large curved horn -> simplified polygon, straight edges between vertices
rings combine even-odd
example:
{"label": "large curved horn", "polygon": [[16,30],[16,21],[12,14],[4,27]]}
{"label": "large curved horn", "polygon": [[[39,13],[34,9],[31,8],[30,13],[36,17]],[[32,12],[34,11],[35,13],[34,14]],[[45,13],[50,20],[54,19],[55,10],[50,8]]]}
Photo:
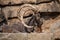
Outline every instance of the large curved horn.
{"label": "large curved horn", "polygon": [[[34,16],[34,14],[37,10],[36,7],[33,6],[29,4],[25,4],[21,6],[18,14],[18,18],[19,18],[24,26],[28,28],[32,28],[34,26],[28,26],[28,25],[24,23],[23,19],[23,15],[28,11],[30,11],[31,14],[32,12]],[[29,13],[28,12],[28,14],[29,14]]]}

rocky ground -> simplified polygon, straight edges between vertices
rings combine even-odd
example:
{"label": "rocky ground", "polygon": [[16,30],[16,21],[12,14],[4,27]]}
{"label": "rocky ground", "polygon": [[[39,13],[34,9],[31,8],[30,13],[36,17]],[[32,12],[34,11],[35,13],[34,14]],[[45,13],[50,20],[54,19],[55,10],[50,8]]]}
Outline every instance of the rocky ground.
{"label": "rocky ground", "polygon": [[15,33],[11,33],[7,34],[0,34],[1,36],[0,35],[0,40],[53,40],[53,36],[50,32],[49,34],[45,33],[29,33],[31,34],[25,33],[19,33],[13,34]]}
{"label": "rocky ground", "polygon": [[[1,31],[0,36],[0,40],[60,40],[60,0],[0,0],[0,33]],[[22,12],[23,14],[24,12],[24,16],[26,16],[30,14],[39,13],[40,15],[40,21],[44,22],[43,23],[41,26],[42,28],[42,32],[40,32],[40,28],[36,27],[38,28],[35,28],[35,31],[31,33],[25,33],[28,31],[25,31],[25,26],[22,24],[21,19],[20,21],[21,17],[23,17],[20,15],[23,15]],[[31,17],[25,17],[27,19],[24,19],[24,23],[25,22],[28,24],[27,22],[29,21]],[[34,29],[26,29],[30,32]],[[39,16],[38,14],[37,18],[37,20]],[[32,21],[31,23],[33,24]],[[20,16],[20,19],[19,18]]]}

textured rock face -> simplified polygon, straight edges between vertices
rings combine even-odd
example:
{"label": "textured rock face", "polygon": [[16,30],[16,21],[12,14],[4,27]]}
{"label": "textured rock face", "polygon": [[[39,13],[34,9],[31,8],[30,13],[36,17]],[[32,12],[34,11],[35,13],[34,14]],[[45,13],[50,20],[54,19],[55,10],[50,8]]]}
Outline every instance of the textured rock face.
{"label": "textured rock face", "polygon": [[36,3],[45,2],[52,1],[50,0],[0,0],[0,4],[4,5],[9,4],[17,4],[28,3]]}
{"label": "textured rock face", "polygon": [[[55,38],[60,38],[60,13],[56,13],[55,14],[53,12],[60,12],[60,0],[0,0],[0,18],[4,19],[4,17],[9,20],[7,20],[7,24],[6,24],[5,26],[2,27],[2,31],[3,31],[3,33],[19,33],[19,34],[10,34],[10,36],[9,37],[7,36],[7,38],[2,38],[2,39],[0,39],[0,40],[51,40]],[[29,22],[29,20],[31,19],[31,17],[34,17],[32,15],[34,15],[34,13],[37,13],[38,14],[39,13],[39,15],[37,17],[39,16],[40,17],[40,20],[39,21],[41,21],[42,19],[43,22],[40,27],[42,27],[42,31],[43,33],[35,33],[37,31],[37,32],[40,32],[40,28],[39,27],[36,27],[35,29],[33,29],[34,31],[32,31],[33,33],[30,34],[20,34],[22,31],[24,33],[26,32],[26,29],[25,26],[22,24],[23,22],[22,23],[18,23],[21,22],[21,17],[25,18],[25,20],[22,21],[25,21],[28,24],[27,22]],[[27,28],[27,31],[31,31],[31,29]],[[33,23],[33,19],[30,24],[35,24]],[[24,14],[24,16],[26,16],[26,17],[20,16]],[[2,20],[0,19],[0,22],[2,22]],[[19,15],[20,19],[18,18]],[[44,12],[47,12],[47,13],[44,13]],[[6,25],[9,25],[9,26],[6,26]],[[50,33],[52,33],[51,35]],[[52,36],[52,34],[54,35]],[[36,18],[39,19],[39,18]],[[39,24],[40,22],[38,23]],[[51,12],[49,13],[49,12]],[[25,14],[25,13],[27,13]],[[30,15],[30,14],[32,14]],[[57,15],[57,14],[59,14]],[[2,15],[4,15],[2,16]],[[3,17],[3,16],[5,16]],[[35,30],[35,29],[37,29]],[[6,34],[6,35],[8,35]],[[6,36],[4,35],[4,36]],[[12,36],[12,35],[14,35]],[[19,14],[20,13],[20,14]],[[22,14],[23,13],[23,14]],[[39,15],[40,15],[40,16]],[[4,22],[4,21],[3,21]],[[16,24],[17,24],[17,25]],[[37,24],[36,24],[37,25]],[[35,26],[34,26],[35,27]],[[38,31],[39,30],[39,31]],[[1,37],[0,38],[1,38]]]}
{"label": "textured rock face", "polygon": [[[36,5],[34,5],[30,4],[31,5],[35,7],[36,7],[37,11],[42,12],[60,12],[60,4],[57,4],[53,2],[49,2],[51,3],[44,3]],[[20,10],[20,6],[21,8],[20,4],[19,6],[9,6],[2,8],[3,13],[4,13],[6,18],[9,17],[16,17]],[[29,5],[29,4],[25,4],[28,5]],[[23,6],[24,6],[24,5],[23,4]],[[14,14],[14,15],[13,16],[13,14]]]}
{"label": "textured rock face", "polygon": [[31,33],[32,34],[28,34],[28,40],[52,40],[51,37],[52,39],[52,34],[42,33],[41,34]]}
{"label": "textured rock face", "polygon": [[[57,4],[57,5],[53,2],[49,3],[47,3],[36,5],[32,5],[32,6],[36,7],[37,11],[42,12],[60,12],[60,4]],[[21,8],[20,4],[19,6],[9,6],[2,8],[2,10],[6,18],[9,17],[17,17],[17,15],[19,12]],[[32,4],[24,4],[28,6],[29,5],[30,5]],[[24,5],[23,4],[23,6],[24,6]],[[23,9],[23,11],[24,11],[24,10]]]}
{"label": "textured rock face", "polygon": [[6,5],[17,4],[28,3],[42,3],[47,2],[56,1],[60,3],[60,0],[0,0],[0,4],[2,5]]}
{"label": "textured rock face", "polygon": [[20,33],[16,34],[12,33],[8,34],[7,33],[5,34],[1,34],[0,39],[1,40],[27,40],[27,34],[26,33],[24,34],[25,33]]}
{"label": "textured rock face", "polygon": [[28,34],[26,33],[19,33],[15,34],[11,33],[13,34],[1,34],[0,39],[1,40],[6,40],[4,39],[9,40],[53,40],[51,39],[53,35],[52,34],[48,34],[44,33],[41,34],[37,33],[39,34],[35,33]]}
{"label": "textured rock face", "polygon": [[56,38],[60,38],[59,35],[60,37],[60,20],[59,20],[54,23],[53,24],[52,26],[51,24],[51,30],[50,28],[51,32],[55,33],[54,34],[55,39]]}
{"label": "textured rock face", "polygon": [[56,38],[60,38],[59,35],[60,37],[60,18],[59,20],[60,16],[59,16],[53,20],[51,19],[44,22],[42,26],[43,32],[53,33],[54,36],[52,37]]}
{"label": "textured rock face", "polygon": [[51,3],[46,3],[42,4],[44,3],[38,5],[38,8],[40,12],[60,12],[59,6],[60,8],[59,4],[53,3],[55,2],[49,2]]}
{"label": "textured rock face", "polygon": [[17,4],[28,3],[35,3],[37,1],[35,0],[1,0],[0,3],[0,4],[4,5],[9,4]]}
{"label": "textured rock face", "polygon": [[2,8],[2,10],[6,18],[9,17],[16,17],[19,10],[20,6],[10,6],[12,7],[8,7]]}
{"label": "textured rock face", "polygon": [[54,19],[53,19],[50,18],[50,20],[48,16],[47,15],[48,19],[47,21],[44,20],[42,27],[45,31],[45,28],[47,32],[53,32],[59,29],[60,29],[59,26],[60,28],[60,15],[58,16]]}

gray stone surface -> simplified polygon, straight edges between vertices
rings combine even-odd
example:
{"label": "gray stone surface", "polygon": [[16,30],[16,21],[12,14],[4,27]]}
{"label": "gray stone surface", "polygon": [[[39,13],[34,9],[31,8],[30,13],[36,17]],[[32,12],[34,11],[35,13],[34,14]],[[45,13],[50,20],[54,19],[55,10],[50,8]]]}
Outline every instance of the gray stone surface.
{"label": "gray stone surface", "polygon": [[36,3],[46,2],[50,2],[52,0],[36,0]]}
{"label": "gray stone surface", "polygon": [[27,40],[27,34],[25,33],[14,33],[16,34],[12,33],[8,33],[6,34],[2,34],[4,35],[0,34],[1,35],[3,36],[0,37],[0,40]]}
{"label": "gray stone surface", "polygon": [[18,13],[19,9],[19,6],[12,6],[8,7],[2,8],[2,12],[3,12],[6,18],[11,17],[16,17]]}
{"label": "gray stone surface", "polygon": [[[60,8],[59,4],[57,5],[55,5],[52,1],[51,3],[47,3],[36,5],[31,5],[37,8],[37,11],[42,12],[60,12]],[[17,15],[20,10],[19,11],[20,7],[21,6],[9,6],[2,8],[3,13],[4,13],[6,18],[9,17],[17,17]]]}
{"label": "gray stone surface", "polygon": [[51,40],[52,36],[53,36],[52,33],[47,34],[49,33],[29,33],[31,34],[27,33],[14,33],[16,34],[12,33],[8,33],[6,34],[0,34],[1,36],[0,35],[0,40]]}
{"label": "gray stone surface", "polygon": [[46,3],[42,4],[44,3],[37,5],[38,11],[43,12],[60,12],[60,4],[57,4],[53,2],[49,2],[51,3]]}
{"label": "gray stone surface", "polygon": [[53,33],[55,38],[60,38],[60,20],[59,20],[55,21],[55,22],[51,24],[50,29],[52,33]]}
{"label": "gray stone surface", "polygon": [[28,34],[28,40],[52,40],[51,37],[52,39],[52,34],[44,33],[30,33],[32,34]]}
{"label": "gray stone surface", "polygon": [[[46,24],[46,28],[44,30],[47,32],[49,32],[49,33],[31,33],[29,34],[29,33],[16,33],[14,34],[14,33],[11,33],[11,34],[0,34],[0,40],[53,40],[54,38],[60,38],[60,21],[58,23],[54,24],[56,22],[56,20],[54,20],[52,21],[52,20],[48,21],[48,23],[45,23],[44,28]],[[40,2],[46,2],[51,0],[0,0],[0,3],[1,5],[7,5],[6,7],[2,8],[2,12],[5,14],[5,16],[7,19],[8,17],[16,17],[19,11],[20,11],[19,9],[20,9],[20,6],[22,6],[22,5],[20,5],[18,6],[16,5],[16,6],[7,6],[12,4],[22,4],[22,3],[40,3]],[[50,2],[50,3],[41,3],[41,4],[35,5],[35,4],[33,6],[37,8],[37,11],[39,11],[39,12],[60,12],[60,4],[59,3]],[[17,20],[15,19],[14,20],[13,19],[9,21],[11,22],[11,24],[16,23]],[[0,14],[1,14],[1,8],[0,8]],[[52,33],[50,34],[51,31],[52,29]],[[0,19],[0,23],[2,20]],[[49,29],[50,27],[51,26],[51,29]],[[60,18],[58,18],[60,20]],[[19,23],[19,20],[18,20]],[[60,0],[59,1],[60,2]],[[50,22],[51,21],[51,23]],[[52,23],[54,23],[52,24]],[[49,24],[47,25],[47,24]],[[48,29],[46,30],[46,29]],[[53,22],[54,21],[54,22]],[[51,25],[52,25],[52,26]]]}
{"label": "gray stone surface", "polygon": [[28,3],[38,3],[43,2],[50,1],[52,0],[0,0],[0,4],[2,5],[6,5],[9,4],[7,5],[12,4],[17,4]]}
{"label": "gray stone surface", "polygon": [[0,3],[0,4],[5,5],[13,4],[17,4],[28,3],[35,3],[37,1],[35,0],[1,0]]}

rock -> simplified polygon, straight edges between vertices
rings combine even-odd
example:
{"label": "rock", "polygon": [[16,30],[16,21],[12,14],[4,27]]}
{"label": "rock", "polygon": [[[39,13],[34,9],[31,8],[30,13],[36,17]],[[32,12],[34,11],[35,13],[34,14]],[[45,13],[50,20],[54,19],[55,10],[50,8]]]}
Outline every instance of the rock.
{"label": "rock", "polygon": [[53,23],[52,24],[50,27],[51,32],[53,33],[55,38],[60,38],[60,20],[58,20]]}
{"label": "rock", "polygon": [[0,0],[0,4],[3,5],[8,5],[17,4],[28,3],[36,3],[45,2],[52,1],[50,0]]}
{"label": "rock", "polygon": [[60,38],[60,29],[56,29],[58,30],[55,30],[54,34],[54,38]]}
{"label": "rock", "polygon": [[59,7],[60,8],[59,4],[53,3],[55,2],[52,2],[48,3],[44,3],[37,5],[37,8],[39,12],[60,12],[60,11]]}
{"label": "rock", "polygon": [[36,0],[36,3],[39,3],[44,2],[42,3],[46,2],[50,2],[52,0]]}
{"label": "rock", "polygon": [[28,40],[51,40],[52,36],[52,34],[42,33],[30,33],[32,34],[28,34]]}
{"label": "rock", "polygon": [[[43,19],[42,29],[44,32],[52,32],[53,33],[55,31],[55,29],[58,29],[59,28],[60,22],[59,22],[60,19],[59,18],[60,18],[60,15],[54,18],[53,20],[51,17],[50,18],[48,16],[46,17],[47,19],[46,20],[44,19],[45,17]],[[53,15],[52,17],[54,17]],[[56,16],[57,14],[55,15]],[[53,14],[54,15],[54,14]],[[48,18],[47,17],[48,17]]]}
{"label": "rock", "polygon": [[[16,34],[12,33],[8,33],[6,34],[1,34],[2,36],[1,35],[0,40],[27,40],[27,34],[25,33],[18,33]],[[4,37],[4,35],[5,35],[5,36]]]}
{"label": "rock", "polygon": [[35,3],[37,1],[35,0],[0,0],[0,4],[3,5],[8,5],[17,4],[28,3]]}
{"label": "rock", "polygon": [[[10,40],[53,40],[51,39],[53,35],[51,34],[53,33],[46,34],[48,33],[29,33],[31,34],[27,33],[19,33],[13,34],[15,33],[9,33],[5,34],[1,34],[2,36],[1,35],[0,40],[5,40],[3,39]],[[4,35],[5,35],[5,36],[4,37]]]}
{"label": "rock", "polygon": [[8,17],[16,17],[18,13],[19,9],[19,6],[12,6],[8,7],[2,8],[2,12],[3,12],[7,20]]}
{"label": "rock", "polygon": [[0,0],[0,4],[2,5],[9,4],[10,0]]}

